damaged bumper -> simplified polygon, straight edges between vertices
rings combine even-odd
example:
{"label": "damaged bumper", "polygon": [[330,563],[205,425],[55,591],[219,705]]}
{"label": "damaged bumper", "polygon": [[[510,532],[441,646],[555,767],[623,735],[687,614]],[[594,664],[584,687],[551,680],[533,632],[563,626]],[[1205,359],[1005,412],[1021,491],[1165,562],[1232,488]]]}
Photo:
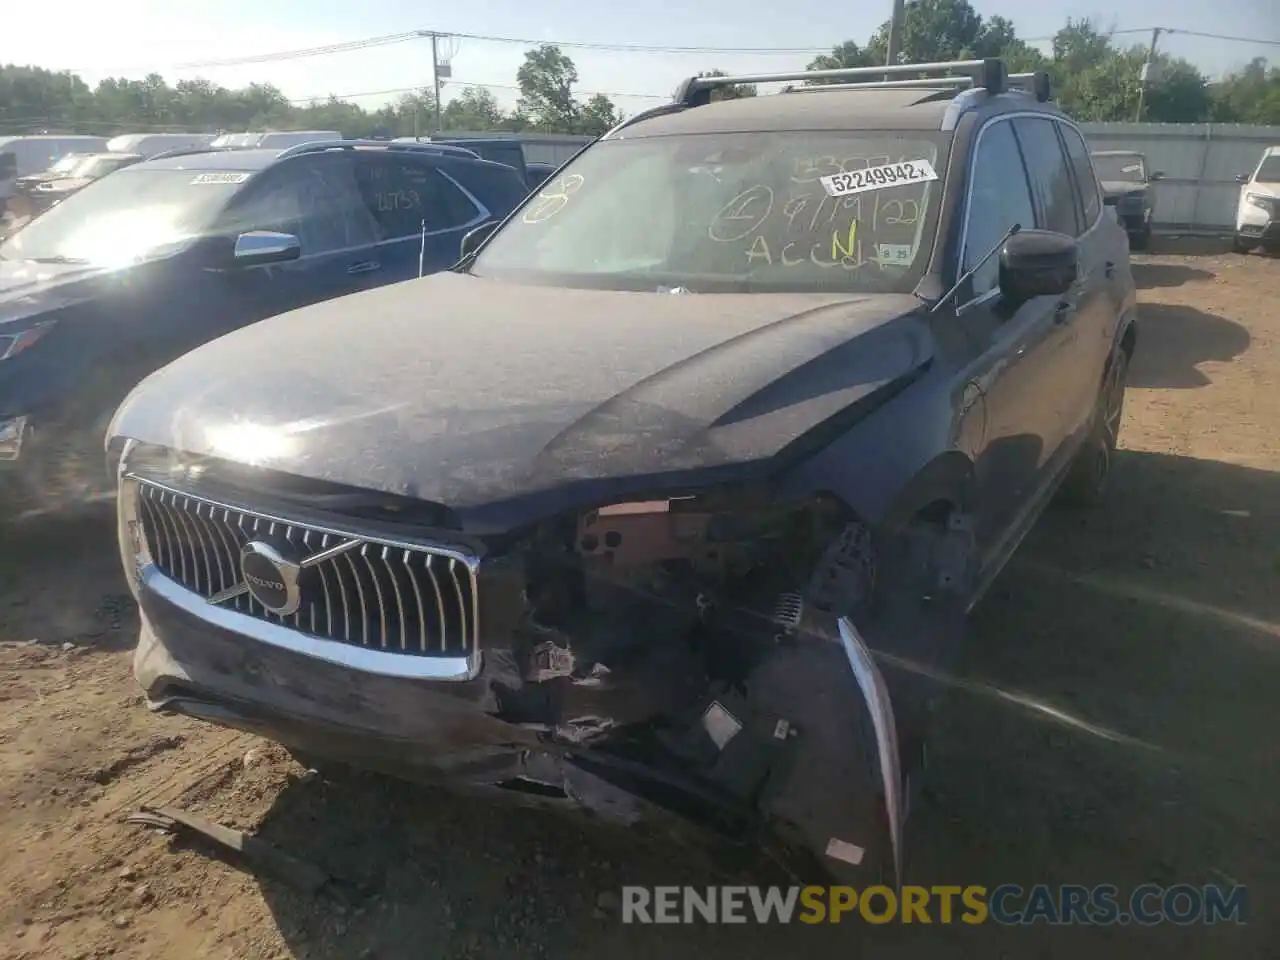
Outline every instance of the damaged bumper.
{"label": "damaged bumper", "polygon": [[[284,561],[259,572],[254,543],[227,542],[229,508],[158,487],[157,499],[141,503],[136,479],[127,478],[121,493],[121,550],[143,618],[133,669],[151,707],[266,736],[300,752],[397,775],[578,808],[626,825],[643,820],[763,846],[797,874],[883,880],[900,872],[902,781],[893,710],[869,649],[850,622],[825,614],[779,618],[733,605],[653,603],[654,611],[599,622],[576,619],[577,657],[556,630],[521,639],[500,629],[480,596],[492,585],[472,567],[438,571],[429,581],[450,616],[470,609],[461,633],[476,632],[476,646],[433,650],[430,655],[323,638],[327,619],[290,605],[287,587],[300,582],[321,604],[336,603],[340,580],[305,580],[308,568],[322,574],[324,558],[348,560],[353,572],[343,610],[356,599],[396,613],[383,620],[383,636],[412,635],[414,605],[422,599],[405,573],[411,558],[340,532],[292,571]],[[217,575],[221,560],[238,557],[240,577],[256,577],[254,595],[279,605],[283,615],[228,601],[249,598],[243,582],[228,589]],[[268,571],[287,572],[275,585],[265,584]],[[251,522],[253,538],[268,525]]]}

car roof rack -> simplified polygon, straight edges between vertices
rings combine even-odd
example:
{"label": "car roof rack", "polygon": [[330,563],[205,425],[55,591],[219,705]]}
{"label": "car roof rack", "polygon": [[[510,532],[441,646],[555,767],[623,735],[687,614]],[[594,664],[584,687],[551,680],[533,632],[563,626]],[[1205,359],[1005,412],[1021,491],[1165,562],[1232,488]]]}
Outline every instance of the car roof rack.
{"label": "car roof rack", "polygon": [[[784,93],[803,93],[848,90],[927,88],[934,89],[950,87],[969,89],[982,86],[969,76],[953,75],[948,76],[917,78],[892,81],[872,81],[799,86],[785,88]],[[1007,74],[1005,89],[1031,94],[1041,103],[1051,100],[1051,83],[1049,74],[1044,71]]]}
{"label": "car roof rack", "polygon": [[276,159],[281,160],[301,155],[336,150],[348,150],[374,148],[392,152],[416,152],[442,156],[452,156],[464,159],[480,159],[478,154],[467,148],[446,143],[425,141],[396,143],[383,140],[349,139],[313,141],[294,145],[281,150]]}
{"label": "car roof rack", "polygon": [[[999,57],[970,60],[797,71],[772,74],[691,77],[682,82],[676,90],[673,101],[689,108],[708,104],[714,89],[745,84],[784,82],[837,81],[831,84],[794,88],[790,92],[841,89],[892,89],[920,87],[959,86],[981,88],[993,94],[1003,93],[1010,89],[1028,89],[1042,102],[1048,100],[1050,95],[1048,74],[1042,72],[1010,75],[1003,60]],[[940,75],[936,77],[920,77],[931,73]]]}

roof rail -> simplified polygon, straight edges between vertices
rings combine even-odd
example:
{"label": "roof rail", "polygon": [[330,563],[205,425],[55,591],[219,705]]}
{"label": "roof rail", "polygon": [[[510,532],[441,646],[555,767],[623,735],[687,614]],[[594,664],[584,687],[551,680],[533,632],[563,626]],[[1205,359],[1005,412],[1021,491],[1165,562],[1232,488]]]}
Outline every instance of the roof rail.
{"label": "roof rail", "polygon": [[446,155],[469,159],[479,159],[478,154],[466,148],[446,143],[432,142],[395,143],[383,140],[349,139],[313,141],[294,145],[281,150],[276,159],[281,160],[301,155],[323,152],[331,150],[353,150],[357,148],[376,148],[388,151],[417,152],[439,155]]}
{"label": "roof rail", "polygon": [[146,158],[150,160],[171,158],[217,152],[227,152],[232,148],[208,146],[180,147],[161,151]]}
{"label": "roof rail", "polygon": [[[973,60],[845,68],[734,76],[691,77],[682,82],[675,92],[674,101],[690,107],[699,106],[709,102],[712,90],[742,84],[817,80],[852,81],[848,86],[891,88],[903,86],[939,86],[939,80],[916,80],[919,74],[932,73],[948,75],[959,80],[967,79],[972,86],[984,88],[993,93],[1002,93],[1007,89],[1009,76],[1005,63],[1000,57]],[[881,78],[863,83],[856,83],[858,78]],[[912,79],[898,80],[887,79],[894,76],[904,76]]]}
{"label": "roof rail", "polygon": [[[887,81],[873,81],[800,86],[790,86],[784,89],[784,93],[808,93],[841,90],[894,89],[927,88],[933,89],[948,87],[967,88],[981,87],[972,76],[941,76]],[[1034,95],[1039,102],[1045,102],[1051,99],[1051,84],[1048,72],[1039,71],[1006,75],[1006,88]]]}
{"label": "roof rail", "polygon": [[625,118],[597,139],[609,139],[625,128],[639,122],[656,117],[679,112],[686,109],[686,104],[674,101],[673,102],[645,109],[629,117]]}

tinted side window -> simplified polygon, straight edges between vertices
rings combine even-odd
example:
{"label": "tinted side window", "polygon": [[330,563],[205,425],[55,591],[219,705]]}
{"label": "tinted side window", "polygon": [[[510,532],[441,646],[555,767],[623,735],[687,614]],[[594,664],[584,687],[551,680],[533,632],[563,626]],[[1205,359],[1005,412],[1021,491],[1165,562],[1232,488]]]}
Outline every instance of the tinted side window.
{"label": "tinted side window", "polygon": [[1078,131],[1064,124],[1059,124],[1059,129],[1066,147],[1071,166],[1073,168],[1083,207],[1083,219],[1084,229],[1089,229],[1096,221],[1101,210],[1101,203],[1097,181],[1084,140]]}
{"label": "tinted side window", "polygon": [[1042,229],[1059,232],[1074,237],[1081,233],[1077,218],[1076,203],[1066,157],[1056,134],[1054,121],[1040,118],[1020,118],[1013,121],[1022,148],[1040,216],[1037,225]]}
{"label": "tinted side window", "polygon": [[356,185],[353,163],[349,157],[332,156],[303,158],[287,161],[264,174],[243,199],[232,207],[221,226],[223,232],[236,233],[254,230],[270,230],[294,234],[298,237],[302,255],[306,256],[369,245],[377,241],[377,225],[366,209]]}
{"label": "tinted side window", "polygon": [[[1035,224],[1034,207],[1021,154],[1010,121],[999,121],[982,131],[975,156],[965,244],[962,259],[962,271],[966,271],[991,250],[1015,222],[1028,229]],[[995,289],[998,283],[998,257],[991,257],[974,277],[972,294],[976,297]]]}
{"label": "tinted side window", "polygon": [[529,190],[517,172],[504,166],[493,166],[485,164],[463,164],[450,163],[440,165],[444,171],[459,183],[495,216],[504,216],[526,197]]}
{"label": "tinted side window", "polygon": [[379,224],[383,240],[399,239],[420,234],[425,219],[427,232],[436,232],[460,227],[476,219],[479,213],[475,205],[450,181],[428,164],[394,157],[374,157],[363,165],[360,185],[366,207]]}

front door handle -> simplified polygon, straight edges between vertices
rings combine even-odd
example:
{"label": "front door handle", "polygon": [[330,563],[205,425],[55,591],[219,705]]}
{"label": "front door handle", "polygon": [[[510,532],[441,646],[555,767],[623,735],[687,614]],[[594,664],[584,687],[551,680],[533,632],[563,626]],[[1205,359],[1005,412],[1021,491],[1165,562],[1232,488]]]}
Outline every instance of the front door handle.
{"label": "front door handle", "polygon": [[1115,273],[1115,266],[1114,262],[1109,261],[1105,263],[1104,271],[1106,277],[1109,279],[1113,278]]}
{"label": "front door handle", "polygon": [[347,269],[347,275],[357,275],[376,271],[381,268],[381,264],[377,261],[370,260],[356,263],[349,266]]}

